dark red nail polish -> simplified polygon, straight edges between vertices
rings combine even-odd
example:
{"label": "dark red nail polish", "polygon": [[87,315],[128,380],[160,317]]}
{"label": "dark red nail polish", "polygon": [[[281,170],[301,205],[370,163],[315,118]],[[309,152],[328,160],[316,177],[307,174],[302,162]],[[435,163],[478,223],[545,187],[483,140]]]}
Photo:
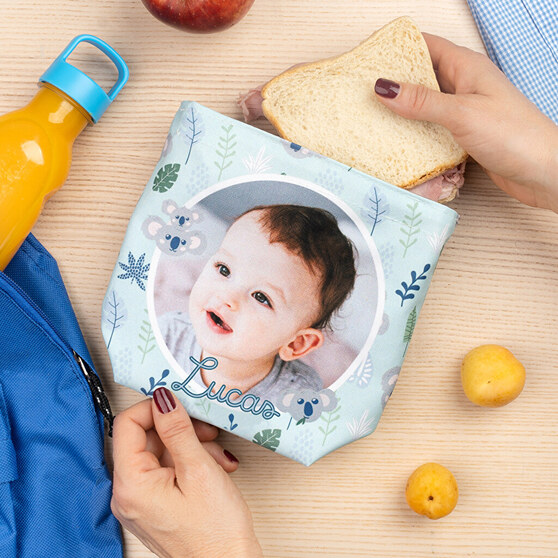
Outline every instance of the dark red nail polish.
{"label": "dark red nail polish", "polygon": [[169,390],[164,387],[159,387],[161,388],[157,388],[153,394],[153,398],[156,405],[158,409],[162,414],[166,414],[172,411],[176,408],[176,403],[175,399],[173,395]]}
{"label": "dark red nail polish", "polygon": [[227,450],[223,450],[223,452],[225,456],[230,462],[235,463],[239,463],[239,460],[232,454]]}
{"label": "dark red nail polish", "polygon": [[396,97],[399,93],[401,88],[399,84],[393,81],[382,78],[379,78],[376,82],[374,87],[375,93],[382,97],[392,99]]}

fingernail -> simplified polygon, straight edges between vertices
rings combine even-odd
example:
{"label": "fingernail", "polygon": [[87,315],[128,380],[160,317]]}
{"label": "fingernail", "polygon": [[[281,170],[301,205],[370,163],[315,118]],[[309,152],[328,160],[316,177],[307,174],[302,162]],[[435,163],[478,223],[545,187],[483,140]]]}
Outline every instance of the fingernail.
{"label": "fingernail", "polygon": [[232,454],[227,450],[223,450],[223,452],[225,456],[230,462],[235,463],[239,463],[239,460]]}
{"label": "fingernail", "polygon": [[153,394],[153,398],[156,405],[158,409],[162,414],[166,414],[172,411],[176,408],[176,403],[175,399],[173,395],[169,390],[164,387],[160,387],[155,390]]}
{"label": "fingernail", "polygon": [[392,99],[396,97],[399,93],[401,88],[399,84],[393,81],[383,78],[379,78],[376,82],[374,87],[375,93],[382,97]]}

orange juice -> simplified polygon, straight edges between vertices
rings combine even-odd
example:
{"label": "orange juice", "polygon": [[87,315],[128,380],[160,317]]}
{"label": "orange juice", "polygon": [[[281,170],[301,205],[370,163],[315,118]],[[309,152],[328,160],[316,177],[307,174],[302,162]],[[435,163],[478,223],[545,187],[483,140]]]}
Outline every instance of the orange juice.
{"label": "orange juice", "polygon": [[[70,170],[73,143],[88,123],[96,122],[127,80],[127,69],[122,59],[105,43],[95,37],[83,35],[74,39],[41,78],[39,91],[27,106],[0,117],[0,270],[4,269],[31,230],[48,198],[62,186]],[[96,45],[112,59],[119,71],[119,80],[108,95],[92,80],[76,68],[65,61],[70,52],[82,41]]]}

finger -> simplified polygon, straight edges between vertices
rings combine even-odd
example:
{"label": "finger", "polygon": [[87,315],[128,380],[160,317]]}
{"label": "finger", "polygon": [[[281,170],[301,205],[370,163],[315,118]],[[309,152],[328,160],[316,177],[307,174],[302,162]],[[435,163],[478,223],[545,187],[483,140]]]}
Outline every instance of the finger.
{"label": "finger", "polygon": [[123,477],[131,477],[138,471],[145,471],[159,466],[155,455],[147,450],[147,431],[151,430],[154,426],[151,404],[149,400],[145,400],[131,407],[117,416],[114,423],[113,434],[113,454],[115,471]]}
{"label": "finger", "polygon": [[455,120],[455,113],[459,108],[455,96],[434,90],[421,85],[405,83],[399,84],[381,77],[375,84],[375,91],[380,102],[399,115],[405,118],[428,121],[440,124],[451,130],[452,124]]}
{"label": "finger", "polygon": [[239,463],[238,459],[232,454],[228,450],[224,450],[220,445],[215,442],[206,442],[201,445],[215,461],[219,465],[228,473],[232,473],[238,469]]}
{"label": "finger", "polygon": [[172,392],[165,388],[158,388],[154,393],[152,402],[153,414],[155,428],[162,442],[167,449],[175,465],[176,475],[179,481],[187,475],[189,468],[195,469],[198,464],[210,462],[208,456],[197,437],[193,424],[185,409]]}
{"label": "finger", "polygon": [[192,417],[192,423],[197,436],[201,443],[202,442],[212,441],[217,438],[219,433],[219,429],[215,426],[199,420]]}
{"label": "finger", "polygon": [[161,458],[166,448],[165,447],[155,429],[154,428],[146,432],[146,440],[147,438],[146,447],[147,451],[149,451],[154,454],[157,459],[158,459],[162,466],[166,466],[161,462]]}
{"label": "finger", "polygon": [[432,62],[441,90],[445,92],[455,93],[456,89],[456,84],[459,72],[464,70],[463,64],[467,64],[465,58],[467,49],[459,46],[450,41],[439,36],[423,33],[424,38],[429,50]]}
{"label": "finger", "polygon": [[[192,423],[197,436],[200,442],[207,442],[215,440],[218,436],[219,430],[217,427],[196,419],[192,419]],[[165,447],[155,429],[151,429],[146,432],[147,442],[146,449],[154,454],[159,459],[165,449]]]}

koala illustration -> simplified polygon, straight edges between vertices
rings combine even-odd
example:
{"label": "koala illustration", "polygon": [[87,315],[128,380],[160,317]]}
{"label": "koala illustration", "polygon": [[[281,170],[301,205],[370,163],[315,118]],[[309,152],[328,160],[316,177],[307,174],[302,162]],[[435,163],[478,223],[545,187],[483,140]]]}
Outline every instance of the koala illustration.
{"label": "koala illustration", "polygon": [[323,158],[323,156],[300,145],[283,140],[283,145],[287,153],[294,158],[299,159],[310,157]]}
{"label": "koala illustration", "polygon": [[173,200],[167,200],[163,203],[162,210],[170,216],[170,224],[176,229],[181,231],[190,228],[195,223],[197,224],[203,221],[203,219],[200,213],[191,211],[185,207],[179,207]]}
{"label": "koala illustration", "polygon": [[179,207],[176,203],[171,200],[167,200],[163,203],[162,210],[170,216],[170,222],[166,223],[158,216],[149,216],[142,225],[142,230],[146,237],[154,239],[158,247],[163,253],[173,256],[180,256],[187,253],[194,254],[201,254],[205,248],[206,242],[204,235],[200,232],[190,230],[193,223],[197,223],[202,220],[201,216],[198,212],[194,212],[184,207]]}
{"label": "koala illustration", "polygon": [[310,422],[317,420],[323,411],[331,411],[336,408],[338,401],[334,392],[329,389],[325,389],[318,391],[308,389],[296,391],[294,390],[289,390],[282,395],[277,407],[282,411],[289,412],[294,419],[298,421],[304,420]]}

